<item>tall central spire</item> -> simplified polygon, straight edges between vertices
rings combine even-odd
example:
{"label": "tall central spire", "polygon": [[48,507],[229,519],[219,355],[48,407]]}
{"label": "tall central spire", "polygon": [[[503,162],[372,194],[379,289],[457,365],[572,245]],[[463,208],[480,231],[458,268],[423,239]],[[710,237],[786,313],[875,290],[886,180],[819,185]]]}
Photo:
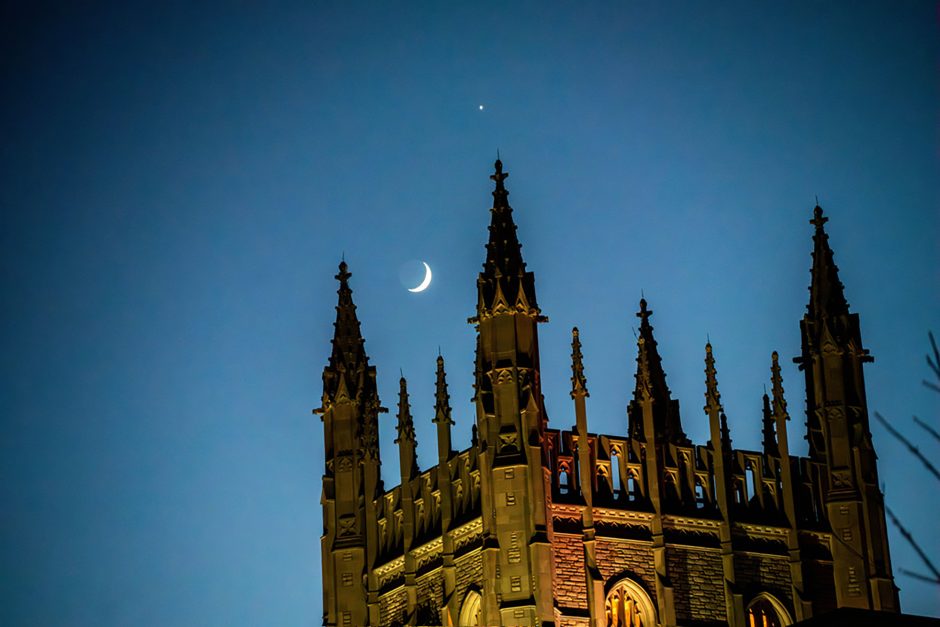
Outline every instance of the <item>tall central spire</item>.
{"label": "tall central spire", "polygon": [[817,319],[824,317],[848,314],[848,304],[844,295],[844,287],[838,276],[838,268],[834,261],[833,252],[829,245],[828,236],[823,226],[829,219],[823,215],[823,209],[818,205],[814,209],[814,218],[809,222],[815,226],[814,240],[813,263],[811,273],[810,300],[807,308],[810,315]]}
{"label": "tall central spire", "polygon": [[495,182],[488,241],[486,245],[487,255],[478,282],[478,316],[470,321],[474,323],[487,315],[516,312],[526,313],[543,322],[536,300],[533,274],[527,271],[523,260],[512,209],[508,202],[508,193],[504,182],[509,172],[504,172],[501,160],[497,159],[494,165],[496,171],[489,177]]}
{"label": "tall central spire", "polygon": [[352,291],[349,286],[348,280],[352,276],[345,261],[339,263],[339,272],[335,277],[340,283],[338,291],[338,303],[336,307],[336,320],[334,324],[334,337],[332,343],[333,348],[329,365],[333,368],[344,366],[348,369],[361,364],[366,358],[364,348],[364,342],[356,312],[356,307],[352,299]]}
{"label": "tall central spire", "polygon": [[513,221],[512,210],[508,202],[508,193],[503,182],[510,175],[502,170],[502,162],[497,159],[495,163],[495,173],[489,177],[495,182],[495,188],[492,194],[494,199],[493,204],[491,222],[489,229],[490,236],[487,246],[487,256],[484,268],[487,273],[512,277],[521,276],[525,269],[525,264],[522,259],[521,248],[516,232],[517,228]]}

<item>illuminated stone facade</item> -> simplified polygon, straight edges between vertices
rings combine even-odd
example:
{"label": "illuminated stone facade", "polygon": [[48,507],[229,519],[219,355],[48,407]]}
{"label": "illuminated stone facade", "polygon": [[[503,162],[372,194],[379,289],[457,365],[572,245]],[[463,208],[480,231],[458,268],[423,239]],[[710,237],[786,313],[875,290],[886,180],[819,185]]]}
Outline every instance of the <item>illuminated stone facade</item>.
{"label": "illuminated stone facade", "polygon": [[405,379],[401,379],[397,415],[401,484],[386,490],[380,478],[378,414],[387,411],[378,400],[374,369],[368,362],[344,262],[337,276],[340,284],[332,354],[324,371],[322,403],[326,458],[323,491],[322,577],[325,625],[575,625],[644,627],[682,625],[782,626],[839,607],[900,611],[888,551],[884,512],[868,421],[862,365],[872,359],[861,344],[858,315],[849,312],[825,230],[822,208],[816,207],[810,302],[802,323],[802,354],[797,360],[806,375],[808,458],[790,456],[785,425],[789,418],[776,352],[770,359],[770,395],[764,394],[762,451],[734,450],[719,393],[715,357],[709,344],[705,348],[705,413],[711,429],[708,443],[693,445],[683,431],[677,401],[670,396],[645,300],[640,302],[636,377],[625,436],[588,433],[585,403],[588,392],[578,331],[573,329],[571,394],[576,420],[570,432],[549,428],[540,385],[537,325],[546,321],[537,305],[534,278],[523,262],[501,163],[497,160],[486,260],[477,282],[475,393],[476,420],[470,447],[457,452],[451,444],[451,411],[442,357],[437,362],[436,412],[438,464],[422,471],[417,467],[415,434]]}

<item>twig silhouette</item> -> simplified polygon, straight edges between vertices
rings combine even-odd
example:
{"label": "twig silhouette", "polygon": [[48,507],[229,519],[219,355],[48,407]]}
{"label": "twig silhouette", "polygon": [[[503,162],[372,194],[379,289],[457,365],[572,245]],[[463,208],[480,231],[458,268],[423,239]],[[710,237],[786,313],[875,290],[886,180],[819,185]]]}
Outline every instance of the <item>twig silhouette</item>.
{"label": "twig silhouette", "polygon": [[902,434],[892,427],[889,423],[879,412],[874,412],[875,416],[895,438],[902,442],[908,449],[934,476],[938,480],[940,480],[940,471],[920,452],[918,448],[905,438]]}
{"label": "twig silhouette", "polygon": [[940,580],[937,580],[931,577],[902,568],[899,568],[899,572],[910,577],[918,579],[926,582],[935,584],[940,585]]}
{"label": "twig silhouette", "polygon": [[901,572],[935,584],[940,586],[940,573],[914,539],[912,535],[900,522],[889,507],[885,508],[892,522],[898,529],[902,535],[914,549],[918,555],[927,567],[933,574],[933,578],[907,571],[902,569]]}
{"label": "twig silhouette", "polygon": [[[940,350],[939,350],[935,339],[933,333],[929,330],[928,335],[932,350],[933,356],[928,353],[926,356],[926,360],[928,365],[933,372],[939,383],[940,381]],[[940,393],[940,386],[933,382],[927,381],[925,378],[922,382],[925,386],[939,393]]]}
{"label": "twig silhouette", "polygon": [[930,426],[916,416],[913,417],[914,422],[928,432],[935,439],[940,443],[940,434]]}

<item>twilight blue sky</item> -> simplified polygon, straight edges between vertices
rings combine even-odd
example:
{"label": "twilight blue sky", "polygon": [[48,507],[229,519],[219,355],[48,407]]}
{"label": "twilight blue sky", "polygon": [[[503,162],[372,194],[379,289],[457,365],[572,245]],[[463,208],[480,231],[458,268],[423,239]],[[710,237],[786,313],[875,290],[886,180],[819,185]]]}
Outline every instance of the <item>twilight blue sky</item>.
{"label": "twilight blue sky", "polygon": [[[312,625],[321,623],[320,569],[322,425],[314,415],[332,330],[336,266],[343,251],[384,405],[394,407],[399,367],[409,378],[422,467],[435,459],[431,417],[434,363],[439,345],[447,361],[459,444],[469,441],[475,276],[484,258],[492,160],[501,149],[519,232],[548,324],[541,326],[543,381],[552,426],[568,428],[574,420],[568,392],[570,327],[581,326],[590,392],[588,420],[591,430],[624,434],[636,352],[631,329],[641,289],[649,300],[669,382],[692,440],[705,443],[703,344],[710,333],[736,447],[759,448],[759,408],[772,350],[780,350],[791,412],[790,439],[804,454],[802,382],[789,358],[799,353],[799,321],[807,301],[814,195],[819,194],[847,295],[876,361],[867,370],[869,401],[938,460],[940,445],[919,436],[912,413],[940,426],[939,397],[923,387],[928,328],[939,332],[937,17],[934,3],[913,2],[531,3],[165,3],[85,8],[8,3],[0,17],[0,191],[3,300],[0,403],[0,624],[20,626]],[[939,561],[937,486],[878,423],[871,424],[888,502]],[[897,572],[925,570],[893,528],[891,547],[904,610],[940,615],[937,590]],[[430,262],[436,279],[424,294],[409,294],[398,280],[401,265],[416,258]],[[391,414],[382,424],[385,481],[396,484],[397,459]]]}

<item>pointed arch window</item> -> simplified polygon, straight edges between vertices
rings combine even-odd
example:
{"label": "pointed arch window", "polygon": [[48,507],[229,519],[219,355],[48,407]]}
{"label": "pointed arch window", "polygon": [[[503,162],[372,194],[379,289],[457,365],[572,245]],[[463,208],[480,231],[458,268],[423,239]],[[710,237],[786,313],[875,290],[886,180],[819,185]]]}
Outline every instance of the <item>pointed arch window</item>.
{"label": "pointed arch window", "polygon": [[610,591],[607,596],[605,605],[606,623],[608,627],[652,627],[656,624],[655,619],[655,611],[651,599],[642,586],[630,579],[621,579]]}
{"label": "pointed arch window", "polygon": [[642,496],[640,489],[639,476],[638,472],[634,468],[629,468],[627,472],[627,485],[626,483],[627,500],[633,502],[639,501]]}
{"label": "pointed arch window", "polygon": [[747,627],[786,627],[792,624],[792,620],[784,605],[775,597],[763,591],[757,595],[747,607],[746,622]]}
{"label": "pointed arch window", "polygon": [[482,597],[478,591],[471,589],[466,594],[458,616],[458,627],[478,627],[481,623]]}
{"label": "pointed arch window", "polygon": [[617,449],[612,449],[610,457],[611,467],[611,472],[612,494],[615,499],[619,499],[623,497],[622,478],[623,469],[622,467],[621,452]]}
{"label": "pointed arch window", "polygon": [[697,509],[704,509],[707,504],[707,498],[702,480],[700,478],[696,478],[695,483],[695,500]]}

